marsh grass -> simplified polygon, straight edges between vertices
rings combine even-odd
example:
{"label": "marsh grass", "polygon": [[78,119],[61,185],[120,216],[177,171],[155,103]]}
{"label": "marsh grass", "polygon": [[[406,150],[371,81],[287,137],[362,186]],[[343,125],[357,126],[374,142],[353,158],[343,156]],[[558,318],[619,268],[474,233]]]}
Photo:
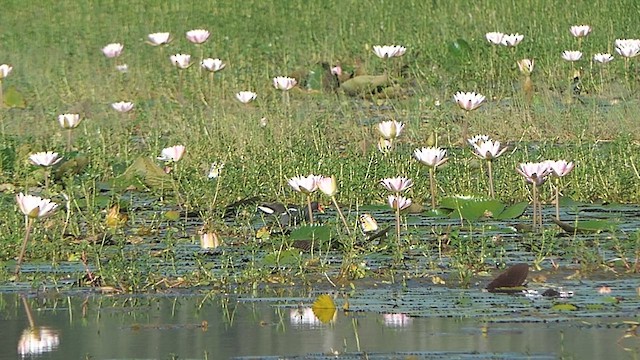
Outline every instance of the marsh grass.
{"label": "marsh grass", "polygon": [[[416,180],[408,196],[420,204],[429,202],[429,173],[410,156],[435,133],[438,145],[448,149],[449,162],[438,169],[438,194],[488,194],[483,167],[459,141],[463,120],[452,96],[457,90],[482,92],[489,100],[468,119],[471,134],[485,133],[509,146],[509,151],[493,164],[497,198],[508,203],[530,199],[530,189],[514,171],[518,163],[552,158],[574,161],[577,165],[571,175],[564,179],[564,195],[582,201],[640,202],[638,99],[637,58],[626,64],[612,49],[614,39],[640,36],[640,24],[623,20],[639,10],[636,1],[559,3],[540,0],[506,5],[500,1],[454,2],[308,1],[302,2],[224,1],[214,7],[191,1],[152,4],[145,0],[84,2],[66,0],[32,4],[11,0],[3,3],[4,26],[0,39],[1,62],[12,64],[15,71],[3,81],[3,86],[14,86],[26,97],[27,109],[1,109],[0,182],[21,189],[35,188],[43,182],[42,174],[25,164],[28,153],[48,150],[63,151],[67,138],[55,119],[59,113],[78,112],[85,119],[73,133],[73,156],[88,156],[91,164],[78,174],[54,180],[51,195],[64,191],[72,197],[72,218],[67,233],[101,232],[104,206],[96,202],[100,184],[113,180],[139,157],[156,157],[163,147],[185,143],[188,152],[180,162],[177,184],[184,208],[207,209],[208,221],[219,223],[222,205],[254,194],[270,200],[299,203],[300,199],[285,183],[290,176],[311,173],[337,176],[341,201],[352,209],[360,205],[385,203],[384,192],[376,185],[380,179],[400,174]],[[282,106],[281,94],[271,86],[271,77],[285,75],[322,61],[352,66],[357,63],[369,74],[381,74],[386,66],[404,64],[409,75],[402,85],[410,88],[410,96],[364,100],[335,94],[290,90],[287,109]],[[588,23],[596,30],[579,44],[585,55],[578,65],[585,94],[581,99],[570,97],[571,73],[559,54],[579,46],[567,29],[576,23]],[[0,259],[11,259],[16,252],[18,220],[11,196],[3,196]],[[192,54],[194,62],[202,55],[221,58],[228,66],[211,81],[196,64],[180,72],[171,65],[168,56],[179,52]],[[391,119],[408,124],[392,153],[385,155],[376,150],[375,123]],[[140,270],[122,254],[109,264],[111,281],[131,290],[145,287],[128,278]],[[530,105],[521,94],[516,60],[534,57],[537,66],[531,76],[536,88]],[[487,31],[521,32],[526,39],[514,49],[492,46],[483,38]],[[370,47],[377,44],[400,44],[409,48],[406,55],[389,65],[374,56]],[[27,251],[31,258],[68,259],[77,251],[70,247],[46,246],[46,242]],[[58,214],[33,234],[58,244],[64,214]],[[114,70],[115,59],[106,59],[99,50],[109,42],[122,42],[126,48],[117,62],[130,68],[125,74]],[[213,36],[199,48],[187,42],[183,33],[194,28],[208,28]],[[170,30],[174,41],[160,49],[144,43],[147,33]],[[212,161],[226,163],[218,185],[205,177]],[[595,52],[611,52],[617,58],[609,64],[595,67],[589,60]],[[112,111],[110,103],[123,100],[136,103],[129,117]],[[244,90],[257,91],[258,97],[250,106],[238,103],[232,94]],[[257,266],[239,276],[253,281],[266,274]],[[469,44],[469,51],[453,52],[449,45],[458,38]],[[540,187],[543,202],[549,203],[551,188]],[[460,263],[481,261],[460,255]]]}

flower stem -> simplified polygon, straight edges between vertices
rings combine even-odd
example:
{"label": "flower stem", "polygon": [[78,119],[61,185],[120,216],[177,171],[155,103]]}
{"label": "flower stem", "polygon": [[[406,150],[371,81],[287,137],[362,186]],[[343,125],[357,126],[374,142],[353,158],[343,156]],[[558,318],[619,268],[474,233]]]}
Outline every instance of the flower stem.
{"label": "flower stem", "polygon": [[334,204],[343,224],[344,225],[347,232],[348,236],[351,236],[351,232],[350,231],[349,226],[339,206],[335,197],[336,196],[332,196],[331,198]]}
{"label": "flower stem", "polygon": [[15,275],[18,279],[19,277],[22,263],[26,249],[32,227],[34,222],[34,218],[27,217],[27,223],[25,231],[25,236],[22,244],[15,271]]}
{"label": "flower stem", "polygon": [[310,194],[307,194],[307,201],[309,217],[309,221],[310,225],[313,225],[314,223],[312,207],[311,202],[311,198]]}
{"label": "flower stem", "polygon": [[401,245],[400,238],[400,208],[398,198],[399,200],[400,194],[401,193],[396,193],[395,216],[396,214],[396,227],[397,247],[399,252],[400,250]]}
{"label": "flower stem", "polygon": [[556,219],[558,220],[560,219],[559,214],[559,178],[556,179],[555,190],[555,199],[556,215]]}
{"label": "flower stem", "polygon": [[533,228],[536,233],[538,230],[538,213],[539,209],[538,208],[539,206],[538,201],[537,186],[534,181],[533,186],[532,192],[533,202]]}
{"label": "flower stem", "polygon": [[491,159],[488,159],[487,162],[487,166],[489,181],[489,186],[491,200],[492,199],[496,198],[495,197],[493,182],[492,166],[492,162]]}
{"label": "flower stem", "polygon": [[432,209],[436,209],[436,193],[435,172],[435,167],[430,167],[429,170],[430,183],[431,197],[431,205]]}

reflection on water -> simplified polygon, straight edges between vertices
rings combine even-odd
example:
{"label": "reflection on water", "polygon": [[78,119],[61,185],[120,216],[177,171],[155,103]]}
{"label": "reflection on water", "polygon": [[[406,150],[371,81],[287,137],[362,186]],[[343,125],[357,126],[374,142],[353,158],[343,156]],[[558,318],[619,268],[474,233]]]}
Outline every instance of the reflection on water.
{"label": "reflection on water", "polygon": [[[389,358],[410,352],[414,358],[481,357],[526,358],[626,358],[639,356],[640,342],[638,337],[623,338],[629,328],[622,324],[623,319],[589,319],[588,323],[576,320],[554,323],[492,322],[492,318],[465,318],[462,312],[459,317],[410,317],[402,313],[389,313],[339,312],[331,324],[321,324],[315,317],[309,305],[314,301],[310,298],[236,299],[210,296],[150,297],[103,296],[56,298],[44,296],[28,298],[23,301],[19,295],[3,293],[0,297],[0,348],[3,352],[2,358],[73,359],[86,358],[99,359],[150,358],[159,359],[224,359],[236,357],[256,358],[271,356],[275,359],[309,355],[310,359],[327,358],[328,354],[362,353],[379,354],[368,358]],[[7,349],[17,352],[13,356]]]}

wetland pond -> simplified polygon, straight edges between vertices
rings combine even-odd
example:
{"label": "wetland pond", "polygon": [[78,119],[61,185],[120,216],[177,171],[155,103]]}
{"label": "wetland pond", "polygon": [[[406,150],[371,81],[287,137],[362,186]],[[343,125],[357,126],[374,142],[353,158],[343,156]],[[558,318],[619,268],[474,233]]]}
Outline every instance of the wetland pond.
{"label": "wetland pond", "polygon": [[[595,232],[525,235],[511,228],[531,221],[527,212],[519,219],[481,221],[472,227],[460,227],[459,219],[408,214],[403,220],[403,231],[410,239],[402,264],[395,266],[393,280],[375,275],[388,268],[392,258],[388,251],[363,251],[360,255],[366,277],[334,288],[326,279],[337,278],[343,254],[334,248],[314,255],[324,262],[317,278],[307,274],[306,281],[276,281],[280,275],[299,272],[300,265],[313,266],[311,261],[281,257],[275,266],[269,254],[283,246],[254,246],[250,251],[231,240],[212,251],[200,249],[195,231],[203,222],[187,218],[173,222],[152,220],[162,216],[137,217],[131,228],[144,226],[150,220],[158,230],[153,240],[124,244],[118,252],[131,251],[132,257],[143,252],[163,254],[170,248],[175,255],[144,258],[145,270],[174,278],[197,271],[208,271],[212,278],[229,276],[229,259],[233,259],[233,274],[267,268],[274,273],[272,285],[260,285],[251,290],[211,290],[212,284],[187,288],[167,288],[156,294],[103,294],[96,288],[78,286],[78,277],[87,270],[76,262],[49,264],[27,262],[22,266],[23,280],[0,285],[0,359],[28,358],[39,359],[429,359],[440,358],[566,359],[639,358],[640,354],[638,331],[640,301],[638,276],[620,269],[637,261],[638,242],[637,233],[640,209],[636,206],[575,204],[563,207],[561,219],[612,220],[616,229]],[[456,280],[458,271],[455,258],[420,244],[420,238],[439,239],[455,223],[459,228],[458,241],[492,239],[482,246],[468,251],[484,252],[486,267],[495,269],[495,262],[530,264],[527,293],[501,294],[483,290],[499,270],[474,273],[465,285]],[[321,294],[332,294],[337,308],[329,323],[320,321],[311,307]],[[582,274],[584,264],[575,263],[576,253],[589,250],[600,259],[599,266],[587,274]],[[378,208],[367,209],[382,223],[392,223],[392,215]],[[321,216],[331,220],[336,215],[330,211]],[[601,265],[615,263],[617,272]],[[546,258],[533,267],[542,251]],[[551,216],[552,209],[545,209],[545,219]],[[542,295],[551,288],[554,295]]]}

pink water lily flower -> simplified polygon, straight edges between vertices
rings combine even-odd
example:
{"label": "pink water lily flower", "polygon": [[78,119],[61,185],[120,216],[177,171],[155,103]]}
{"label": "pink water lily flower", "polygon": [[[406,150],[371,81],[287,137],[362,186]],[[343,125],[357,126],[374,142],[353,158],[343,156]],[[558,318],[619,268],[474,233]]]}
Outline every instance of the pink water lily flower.
{"label": "pink water lily flower", "polygon": [[301,193],[308,194],[315,192],[318,188],[318,181],[321,181],[322,176],[311,174],[305,177],[301,176],[294,177],[288,180],[288,184],[296,191]]}
{"label": "pink water lily flower", "polygon": [[563,51],[562,56],[562,57],[564,60],[572,62],[580,60],[582,56],[582,52],[578,51]]}
{"label": "pink water lily flower", "polygon": [[398,177],[394,178],[387,178],[380,181],[381,184],[388,190],[397,193],[404,191],[410,188],[413,184],[412,180],[408,178],[404,177]]}
{"label": "pink water lily flower", "polygon": [[123,45],[120,43],[111,43],[102,48],[102,51],[104,55],[108,58],[115,58],[121,55],[121,54],[123,50]]}
{"label": "pink water lily flower", "polygon": [[157,157],[157,159],[162,161],[169,162],[176,162],[180,160],[183,156],[185,152],[186,148],[184,145],[174,145],[176,146],[169,147],[162,150],[160,156]]}
{"label": "pink water lily flower", "polygon": [[131,102],[119,101],[121,102],[112,103],[111,106],[113,109],[121,113],[125,113],[131,111],[135,105]]}
{"label": "pink water lily flower", "polygon": [[30,162],[35,165],[46,167],[52,166],[60,162],[63,158],[58,153],[49,151],[47,152],[40,152],[32,154],[29,157]]}
{"label": "pink water lily flower", "polygon": [[551,170],[553,175],[557,177],[562,177],[566,175],[573,170],[574,166],[574,162],[568,162],[565,160],[555,160],[557,161],[550,160],[545,161],[547,165]]}
{"label": "pink water lily flower", "polygon": [[589,25],[577,25],[575,26],[571,26],[570,29],[570,33],[575,37],[583,37],[588,36],[592,29]]}
{"label": "pink water lily flower", "polygon": [[212,72],[216,72],[222,70],[226,65],[219,59],[205,58],[207,59],[203,59],[201,63],[201,67],[207,70]]}
{"label": "pink water lily flower", "polygon": [[158,32],[156,33],[152,33],[147,36],[149,44],[156,46],[167,44],[171,41],[170,34],[169,32]]}
{"label": "pink water lily flower", "polygon": [[397,210],[403,210],[409,207],[412,203],[411,199],[407,198],[403,196],[389,195],[388,198],[388,203],[391,208]]}
{"label": "pink water lily flower", "polygon": [[191,42],[195,44],[201,44],[205,42],[209,37],[210,36],[210,32],[206,30],[202,29],[194,29],[196,30],[191,30],[187,32],[186,33],[186,38]]}
{"label": "pink water lily flower", "polygon": [[13,69],[13,67],[7,64],[3,64],[1,65],[0,66],[0,80],[4,79],[6,77],[10,74]]}
{"label": "pink water lily flower", "polygon": [[489,139],[488,140],[472,144],[475,155],[485,160],[491,160],[496,158],[503,154],[507,150],[507,146],[500,149],[500,142]]}
{"label": "pink water lily flower", "polygon": [[446,150],[441,148],[431,147],[422,147],[424,148],[414,150],[414,155],[417,160],[426,165],[434,168],[439,166],[445,163],[448,159],[446,155]]}
{"label": "pink water lily flower", "polygon": [[326,195],[331,197],[336,195],[337,193],[337,181],[334,175],[330,177],[323,177],[319,180],[317,182],[318,187],[322,193],[323,192]]}
{"label": "pink water lily flower", "polygon": [[20,192],[16,197],[17,203],[20,209],[23,214],[30,218],[40,218],[45,217],[52,214],[54,210],[59,206],[55,203],[48,199],[43,198],[31,195],[26,195]]}
{"label": "pink water lily flower", "polygon": [[454,95],[454,99],[461,108],[467,111],[472,111],[480,107],[485,100],[485,96],[478,93],[472,92],[463,92],[459,91]]}
{"label": "pink water lily flower", "polygon": [[297,82],[296,79],[289,77],[283,76],[280,76],[273,78],[273,85],[276,89],[280,90],[287,91],[291,89],[296,86]]}
{"label": "pink water lily flower", "polygon": [[545,182],[552,171],[549,167],[547,162],[542,162],[532,163],[534,162],[521,163],[515,170],[524,177],[527,182],[532,183],[539,186]]}
{"label": "pink water lily flower", "polygon": [[179,54],[172,55],[170,56],[170,60],[173,64],[175,66],[181,69],[185,69],[189,67],[191,65],[190,60],[191,62],[191,55],[178,53]]}
{"label": "pink water lily flower", "polygon": [[236,92],[235,96],[237,100],[244,104],[250,103],[251,102],[257,98],[257,94],[253,92],[249,91],[241,91],[237,93]]}
{"label": "pink water lily flower", "polygon": [[65,129],[70,129],[75,128],[80,124],[81,120],[80,115],[78,114],[72,114],[68,113],[66,114],[62,114],[58,116],[58,120],[61,126]]}

